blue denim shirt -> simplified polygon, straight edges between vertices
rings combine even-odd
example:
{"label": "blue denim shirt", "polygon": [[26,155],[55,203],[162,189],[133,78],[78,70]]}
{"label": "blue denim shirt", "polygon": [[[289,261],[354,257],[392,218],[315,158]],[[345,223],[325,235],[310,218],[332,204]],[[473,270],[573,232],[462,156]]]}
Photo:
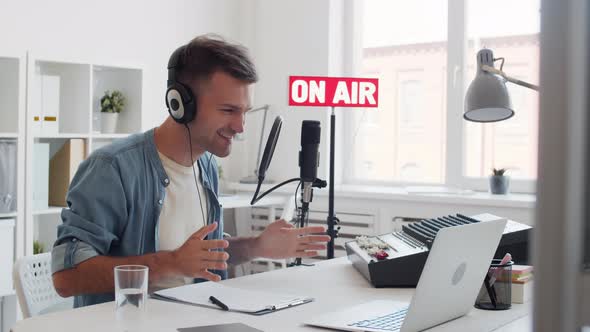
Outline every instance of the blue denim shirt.
{"label": "blue denim shirt", "polygon": [[[97,150],[90,155],[79,167],[70,185],[67,197],[68,208],[64,208],[61,214],[63,224],[58,227],[58,235],[52,253],[52,272],[74,267],[82,261],[98,255],[113,256],[131,256],[142,255],[158,251],[158,221],[166,192],[165,188],[170,182],[159,157],[154,140],[154,128],[146,132],[133,135]],[[218,221],[218,228],[207,239],[221,239],[223,235],[223,224],[221,207],[217,197],[218,187],[217,162],[206,153],[197,161],[201,171],[202,184],[208,194],[208,224]],[[76,296],[74,303],[75,308],[114,300],[114,293],[90,294]],[[212,271],[225,279],[227,276],[226,271]]]}

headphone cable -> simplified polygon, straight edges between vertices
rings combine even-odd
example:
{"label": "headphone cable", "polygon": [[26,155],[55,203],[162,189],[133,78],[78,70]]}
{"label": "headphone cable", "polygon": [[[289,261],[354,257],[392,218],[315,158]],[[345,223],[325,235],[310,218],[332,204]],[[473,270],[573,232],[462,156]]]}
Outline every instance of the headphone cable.
{"label": "headphone cable", "polygon": [[200,207],[203,219],[204,224],[207,225],[208,223],[204,213],[202,201],[198,184],[198,180],[196,175],[196,171],[194,166],[192,148],[192,140],[191,133],[190,129],[186,123],[185,125],[186,129],[187,129],[189,145],[191,161],[191,164],[193,172],[196,187],[200,205]]}

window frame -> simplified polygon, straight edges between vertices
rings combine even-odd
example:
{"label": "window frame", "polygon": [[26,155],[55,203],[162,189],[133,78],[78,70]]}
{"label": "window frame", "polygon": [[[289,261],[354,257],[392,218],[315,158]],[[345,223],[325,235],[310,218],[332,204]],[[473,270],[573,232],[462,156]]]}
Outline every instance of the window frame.
{"label": "window frame", "polygon": [[[465,138],[466,125],[463,115],[465,93],[471,78],[466,77],[467,69],[467,56],[476,56],[466,54],[468,38],[467,31],[468,22],[467,11],[468,0],[447,1],[448,19],[447,38],[446,91],[446,119],[445,130],[447,139],[444,146],[445,156],[445,166],[444,179],[442,183],[367,180],[355,178],[353,167],[345,167],[343,173],[343,183],[355,185],[386,186],[444,186],[481,191],[488,191],[490,180],[486,177],[472,177],[465,175],[466,142]],[[359,76],[359,70],[362,59],[362,31],[363,5],[363,1],[347,1],[344,9],[346,20],[351,23],[345,29],[343,38],[347,40],[346,44],[349,48],[344,56],[343,63],[343,70],[346,75]],[[510,191],[516,193],[536,193],[536,179],[511,179]],[[353,134],[341,136],[345,146],[351,146],[357,129],[352,115],[346,115],[359,110],[350,110],[344,114],[344,124],[345,132]],[[347,164],[346,156],[343,157],[342,164]]]}

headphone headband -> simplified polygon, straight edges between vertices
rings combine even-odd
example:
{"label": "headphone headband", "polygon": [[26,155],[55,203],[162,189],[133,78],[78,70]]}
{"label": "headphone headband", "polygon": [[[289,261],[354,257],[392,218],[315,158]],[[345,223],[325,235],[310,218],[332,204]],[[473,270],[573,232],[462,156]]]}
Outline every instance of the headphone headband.
{"label": "headphone headband", "polygon": [[183,45],[176,49],[172,54],[168,62],[167,68],[168,70],[168,81],[176,81],[176,71],[181,68],[184,64],[184,57],[186,45]]}

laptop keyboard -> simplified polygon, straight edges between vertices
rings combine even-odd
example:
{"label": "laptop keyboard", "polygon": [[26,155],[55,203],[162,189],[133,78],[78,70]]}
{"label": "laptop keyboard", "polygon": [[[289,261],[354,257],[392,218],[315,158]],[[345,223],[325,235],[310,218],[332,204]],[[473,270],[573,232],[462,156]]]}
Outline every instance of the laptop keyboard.
{"label": "laptop keyboard", "polygon": [[359,321],[354,323],[348,324],[349,326],[363,328],[368,328],[387,331],[399,331],[406,315],[408,310],[408,306],[392,313],[379,317],[372,319]]}

